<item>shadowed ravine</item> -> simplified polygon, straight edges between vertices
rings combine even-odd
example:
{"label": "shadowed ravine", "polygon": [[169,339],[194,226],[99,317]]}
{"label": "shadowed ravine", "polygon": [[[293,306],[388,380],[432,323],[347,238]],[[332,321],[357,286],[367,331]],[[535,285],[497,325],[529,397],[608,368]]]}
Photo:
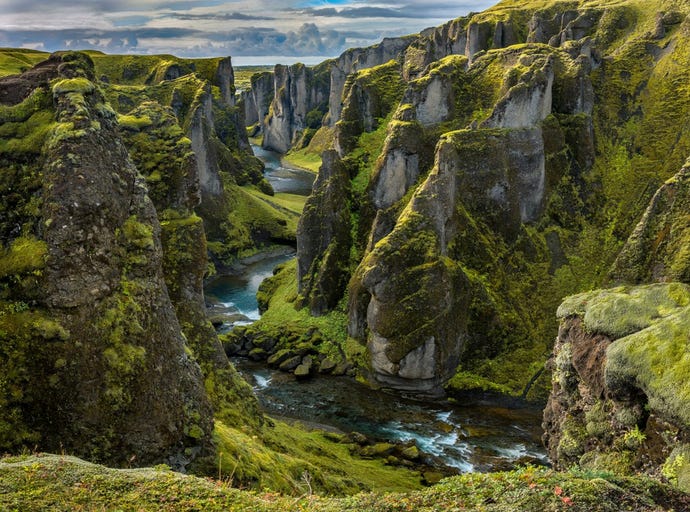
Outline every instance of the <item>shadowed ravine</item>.
{"label": "shadowed ravine", "polygon": [[[436,462],[455,468],[461,472],[505,469],[518,461],[546,461],[540,440],[541,407],[526,407],[521,402],[507,406],[494,397],[471,396],[463,406],[441,400],[423,402],[375,390],[360,384],[351,378],[322,376],[305,382],[297,380],[293,375],[269,368],[263,363],[257,363],[244,358],[235,358],[234,364],[253,386],[262,406],[269,414],[323,425],[345,432],[356,431],[381,441],[414,441],[422,451],[437,458]],[[281,254],[247,264],[238,274],[219,277],[207,286],[207,295],[252,321],[259,319],[256,292],[262,280],[270,276],[275,266],[291,258],[295,254]],[[255,153],[266,163],[266,176],[277,192],[300,193],[308,184],[309,173],[282,167],[278,154],[253,147]],[[235,325],[247,324],[241,321]]]}

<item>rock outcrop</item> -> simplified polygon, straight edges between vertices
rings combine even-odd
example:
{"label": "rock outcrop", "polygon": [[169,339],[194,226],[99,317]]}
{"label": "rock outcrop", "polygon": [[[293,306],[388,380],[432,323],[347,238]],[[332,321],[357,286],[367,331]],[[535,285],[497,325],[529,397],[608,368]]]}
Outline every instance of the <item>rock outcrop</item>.
{"label": "rock outcrop", "polygon": [[688,387],[687,375],[688,325],[690,318],[690,287],[679,282],[637,286],[625,286],[568,297],[558,310],[561,324],[552,362],[553,389],[544,413],[544,440],[552,460],[560,468],[576,466],[625,474],[643,472],[658,476],[662,474],[686,490],[690,489],[690,467],[688,463],[690,424],[687,405]]}
{"label": "rock outcrop", "polygon": [[385,38],[380,44],[365,48],[351,49],[343,53],[339,58],[332,62],[330,72],[330,81],[327,124],[331,126],[335,125],[339,119],[343,106],[343,98],[346,87],[347,76],[362,70],[378,66],[393,60],[397,60],[410,44],[414,41],[413,36],[399,38]]}
{"label": "rock outcrop", "polygon": [[[689,79],[687,7],[675,3],[650,5],[657,15],[641,17],[631,2],[522,4],[503,2],[482,13],[468,15],[400,42],[386,42],[398,55],[389,63],[365,69],[363,53],[343,54],[331,74],[329,109],[317,146],[335,150],[350,187],[343,180],[338,189],[346,192],[350,233],[350,250],[337,268],[335,281],[312,271],[311,262],[322,261],[330,243],[301,245],[300,290],[312,302],[314,290],[305,282],[343,282],[342,275],[351,275],[347,292],[328,290],[329,298],[316,309],[323,315],[323,304],[342,305],[337,299],[347,296],[348,334],[367,347],[367,363],[361,365],[374,382],[407,389],[436,390],[452,374],[451,389],[478,387],[521,394],[536,390],[545,397],[547,378],[534,385],[556,332],[550,315],[565,295],[602,285],[609,267],[657,187],[675,173],[690,152],[690,134],[685,123],[690,107],[681,85]],[[680,279],[684,272],[683,222],[652,211],[675,200],[679,212],[685,201],[669,181],[620,258],[612,277],[632,281]],[[398,71],[386,80],[376,80],[386,66]],[[405,278],[425,283],[418,291],[407,286]],[[319,214],[310,212],[305,223],[318,221]],[[304,226],[301,232],[315,232],[316,226]],[[375,63],[380,48],[369,53]],[[450,316],[453,329],[444,328]]]}
{"label": "rock outcrop", "polygon": [[[117,118],[94,83],[93,64],[85,54],[69,53],[53,55],[43,68],[52,70],[50,87],[41,79],[28,94],[2,106],[4,120],[16,128],[6,139],[10,147],[2,153],[3,167],[12,171],[17,182],[4,181],[2,198],[18,195],[22,205],[13,221],[2,223],[0,269],[0,322],[2,367],[11,369],[2,381],[2,427],[0,437],[4,450],[32,445],[51,452],[64,449],[91,459],[122,465],[165,461],[178,468],[211,449],[212,415],[199,367],[190,354],[164,281],[161,229],[144,181],[133,164],[117,131]],[[0,88],[13,87],[13,79],[0,81]],[[18,205],[3,199],[3,211]],[[17,189],[15,183],[25,181],[31,188]],[[12,146],[21,145],[26,149],[16,152]],[[32,81],[31,73],[22,79]]]}
{"label": "rock outcrop", "polygon": [[268,72],[255,74],[251,78],[251,88],[247,91],[242,91],[242,97],[245,107],[245,116],[246,124],[250,126],[258,124],[259,126],[263,125],[265,118],[269,115],[271,102],[274,96],[274,82],[273,75]]}
{"label": "rock outcrop", "polygon": [[[429,68],[422,77],[410,83],[392,122],[368,189],[372,207],[377,211],[367,252],[350,284],[349,334],[367,344],[374,380],[383,385],[426,392],[436,392],[453,375],[464,353],[476,353],[492,330],[504,322],[519,330],[494,301],[496,290],[467,270],[488,265],[473,258],[490,258],[497,248],[491,240],[498,235],[501,244],[515,244],[523,234],[523,224],[537,221],[544,213],[549,184],[557,181],[567,163],[558,156],[565,148],[591,143],[591,110],[584,112],[553,93],[555,80],[561,89],[572,87],[582,65],[566,56],[536,46],[530,51],[519,54],[508,51],[478,60],[477,69],[468,68],[466,57],[448,56]],[[442,123],[464,126],[470,123],[476,111],[490,105],[499,89],[483,82],[486,72],[496,67],[525,70],[517,78],[507,71],[502,94],[482,124],[448,133],[436,144],[434,168],[427,172],[434,129]],[[582,116],[584,131],[574,136],[564,136],[564,127],[553,118],[554,110],[565,116]],[[429,173],[397,218],[386,214],[425,173]],[[589,97],[587,81],[582,82],[580,94]],[[476,102],[468,108],[470,97]]]}
{"label": "rock outcrop", "polygon": [[616,260],[610,274],[614,281],[630,283],[677,281],[690,283],[690,269],[688,257],[690,233],[686,217],[687,208],[690,201],[690,160],[674,177],[670,179],[656,192],[643,216]]}
{"label": "rock outcrop", "polygon": [[324,74],[318,69],[309,68],[301,64],[296,64],[290,67],[277,65],[273,73],[275,96],[270,106],[268,116],[264,117],[263,132],[264,136],[262,146],[284,154],[292,147],[303,130],[308,127],[308,116],[315,108],[318,113],[319,108],[323,109],[328,95],[328,90]]}
{"label": "rock outcrop", "polygon": [[348,260],[351,241],[351,233],[350,216],[347,201],[350,186],[347,171],[335,151],[324,152],[322,165],[313,187],[313,192],[308,199],[299,222],[297,234],[298,268],[297,278],[300,293],[304,298],[304,304],[308,305],[312,314],[319,315],[334,307],[340,299],[349,277],[342,263]]}

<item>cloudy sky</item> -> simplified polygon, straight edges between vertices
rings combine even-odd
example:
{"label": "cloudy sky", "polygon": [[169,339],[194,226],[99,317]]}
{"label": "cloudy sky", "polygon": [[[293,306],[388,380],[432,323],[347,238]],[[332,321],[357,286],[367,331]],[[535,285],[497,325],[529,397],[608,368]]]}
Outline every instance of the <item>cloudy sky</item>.
{"label": "cloudy sky", "polygon": [[498,0],[410,0],[396,3],[343,0],[196,0],[0,0],[0,47],[22,47],[53,51],[60,49],[97,49],[110,53],[167,53],[190,57],[232,55],[234,64],[290,63],[298,60],[311,64],[339,54],[346,48],[373,44],[385,37],[415,33],[426,27],[439,25],[450,19],[489,7]]}

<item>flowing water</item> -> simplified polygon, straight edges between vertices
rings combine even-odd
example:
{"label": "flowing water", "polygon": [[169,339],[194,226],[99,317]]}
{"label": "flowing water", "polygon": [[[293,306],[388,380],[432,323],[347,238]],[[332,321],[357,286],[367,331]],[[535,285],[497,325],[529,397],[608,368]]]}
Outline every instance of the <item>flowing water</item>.
{"label": "flowing water", "polygon": [[264,175],[273,187],[274,191],[278,193],[283,192],[301,195],[310,195],[315,174],[309,171],[284,166],[279,153],[264,149],[255,145],[251,145],[255,155],[263,161],[265,165]]}
{"label": "flowing water", "polygon": [[[444,464],[464,472],[503,469],[520,460],[547,461],[540,441],[541,409],[516,402],[509,404],[499,398],[475,395],[462,404],[445,401],[417,401],[400,395],[373,390],[347,377],[321,376],[305,382],[296,380],[294,375],[267,368],[264,364],[236,358],[234,363],[252,385],[264,409],[271,414],[323,425],[344,432],[356,431],[383,441],[414,441],[421,450],[436,457]],[[233,324],[249,323],[260,318],[255,294],[262,280],[271,275],[273,267],[295,256],[293,252],[273,256],[246,264],[238,274],[216,278],[206,289],[207,294],[229,310],[237,312],[242,320]],[[284,168],[281,164],[279,155],[254,147],[255,154],[266,162],[266,175],[276,191],[309,194],[314,174]]]}
{"label": "flowing water", "polygon": [[233,362],[243,375],[251,382],[263,408],[271,414],[329,426],[343,432],[357,431],[380,441],[414,441],[421,450],[436,457],[444,464],[455,468],[462,472],[507,469],[516,461],[547,462],[540,441],[541,408],[517,404],[505,405],[500,399],[476,396],[466,405],[444,401],[423,401],[413,400],[396,394],[373,390],[350,378],[323,376],[307,381],[298,381],[290,374],[267,368],[263,364],[237,357]]}

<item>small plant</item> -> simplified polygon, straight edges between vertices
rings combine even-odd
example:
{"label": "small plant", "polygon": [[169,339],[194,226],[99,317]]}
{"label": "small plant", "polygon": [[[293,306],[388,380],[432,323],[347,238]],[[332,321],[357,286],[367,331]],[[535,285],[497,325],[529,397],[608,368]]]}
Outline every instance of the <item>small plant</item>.
{"label": "small plant", "polygon": [[677,454],[679,455],[669,457],[662,467],[661,473],[668,481],[674,485],[678,485],[678,475],[681,469],[684,465],[686,463],[684,454]]}
{"label": "small plant", "polygon": [[623,439],[623,443],[625,447],[631,450],[636,450],[643,444],[646,439],[646,435],[641,431],[637,425],[635,427],[624,434]]}

